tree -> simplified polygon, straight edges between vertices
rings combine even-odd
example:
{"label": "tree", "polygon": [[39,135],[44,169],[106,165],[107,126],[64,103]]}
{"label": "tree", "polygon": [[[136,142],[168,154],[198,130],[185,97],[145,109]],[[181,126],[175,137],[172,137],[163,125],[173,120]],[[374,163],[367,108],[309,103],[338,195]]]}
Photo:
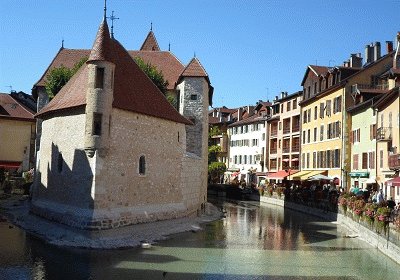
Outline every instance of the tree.
{"label": "tree", "polygon": [[70,79],[88,59],[87,57],[84,57],[71,68],[68,68],[63,65],[59,66],[61,67],[52,68],[46,78],[45,86],[47,94],[48,94],[50,99],[52,99]]}
{"label": "tree", "polygon": [[222,162],[212,162],[208,167],[208,172],[210,176],[210,179],[211,183],[220,183],[220,176],[226,171],[226,167],[224,163]]}
{"label": "tree", "polygon": [[[158,71],[158,69],[154,66],[149,63],[145,63],[143,59],[139,57],[135,57],[134,60],[145,74],[147,75],[160,90],[164,95],[167,95],[167,88],[169,84],[168,81],[164,80],[163,76],[162,71]],[[169,100],[171,104],[173,103]]]}
{"label": "tree", "polygon": [[218,154],[221,150],[221,147],[217,145],[211,145],[213,146],[209,146],[208,151],[208,163],[210,164],[214,162],[218,162]]}
{"label": "tree", "polygon": [[209,130],[209,135],[210,137],[218,135],[222,134],[221,133],[221,131],[219,127],[217,126],[211,126]]}

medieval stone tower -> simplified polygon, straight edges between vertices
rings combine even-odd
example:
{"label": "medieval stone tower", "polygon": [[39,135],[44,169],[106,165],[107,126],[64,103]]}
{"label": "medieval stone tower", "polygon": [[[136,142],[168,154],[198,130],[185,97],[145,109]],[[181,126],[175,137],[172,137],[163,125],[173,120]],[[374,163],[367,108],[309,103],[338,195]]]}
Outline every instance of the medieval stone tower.
{"label": "medieval stone tower", "polygon": [[113,97],[114,74],[115,66],[107,56],[111,53],[113,47],[109,40],[110,36],[108,27],[105,19],[100,27],[91,53],[87,62],[88,68],[88,87],[86,95],[86,108],[85,141],[84,148],[86,153],[89,157],[93,157],[96,150],[101,158],[106,155],[109,145],[109,131],[111,116]]}
{"label": "medieval stone tower", "polygon": [[193,58],[183,71],[177,86],[179,93],[179,112],[188,119],[192,121],[193,125],[186,125],[186,151],[198,157],[198,158],[202,163],[200,164],[201,168],[196,176],[197,180],[205,180],[201,184],[203,187],[199,190],[200,192],[198,196],[199,200],[197,203],[203,204],[206,200],[207,194],[207,180],[208,146],[208,106],[212,105],[211,103],[213,91],[213,87],[211,85],[207,74],[197,58]]}

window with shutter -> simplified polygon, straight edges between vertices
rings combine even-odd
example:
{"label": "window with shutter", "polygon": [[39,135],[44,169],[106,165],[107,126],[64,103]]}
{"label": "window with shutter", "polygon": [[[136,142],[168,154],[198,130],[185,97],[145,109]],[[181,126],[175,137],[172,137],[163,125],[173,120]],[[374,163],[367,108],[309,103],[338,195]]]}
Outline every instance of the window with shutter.
{"label": "window with shutter", "polygon": [[320,118],[322,118],[323,120],[324,116],[324,112],[325,106],[324,108],[324,103],[320,103]]}
{"label": "window with shutter", "polygon": [[358,170],[358,154],[354,154],[356,155],[353,155],[353,170]]}
{"label": "window with shutter", "polygon": [[368,153],[362,153],[362,169],[367,169],[368,167]]}
{"label": "window with shutter", "polygon": [[326,103],[326,116],[329,116],[327,117],[331,116],[331,100],[327,100]]}
{"label": "window with shutter", "polygon": [[320,130],[320,141],[323,141],[324,139],[324,125],[321,125]]}

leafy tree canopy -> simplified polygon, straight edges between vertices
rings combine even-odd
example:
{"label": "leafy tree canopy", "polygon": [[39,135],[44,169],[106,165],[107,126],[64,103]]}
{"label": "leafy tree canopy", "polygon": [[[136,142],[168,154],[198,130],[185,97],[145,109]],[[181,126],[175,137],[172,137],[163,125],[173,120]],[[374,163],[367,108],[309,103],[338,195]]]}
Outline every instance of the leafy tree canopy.
{"label": "leafy tree canopy", "polygon": [[[158,71],[158,69],[154,66],[149,63],[145,63],[143,59],[139,57],[135,57],[134,59],[143,72],[147,73],[146,74],[160,90],[165,96],[167,93],[167,88],[169,84],[168,81],[164,80],[163,76],[162,71]],[[172,102],[169,99],[170,103]]]}
{"label": "leafy tree canopy", "polygon": [[210,137],[218,135],[222,134],[221,133],[221,131],[219,127],[217,126],[211,126],[209,130],[209,137]]}
{"label": "leafy tree canopy", "polygon": [[45,86],[47,94],[48,94],[50,99],[52,99],[70,79],[88,59],[89,58],[85,57],[78,62],[74,65],[72,69],[64,66],[63,65],[59,67],[51,69],[49,73],[46,78]]}
{"label": "leafy tree canopy", "polygon": [[209,164],[213,162],[217,162],[218,161],[217,158],[218,153],[221,151],[221,147],[217,145],[213,145],[208,147],[208,162]]}

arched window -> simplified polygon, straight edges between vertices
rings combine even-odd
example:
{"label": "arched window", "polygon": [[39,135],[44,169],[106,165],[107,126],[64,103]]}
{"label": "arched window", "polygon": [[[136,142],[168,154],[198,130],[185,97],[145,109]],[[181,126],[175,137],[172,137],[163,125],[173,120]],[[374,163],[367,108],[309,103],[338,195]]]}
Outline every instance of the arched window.
{"label": "arched window", "polygon": [[139,173],[140,175],[144,175],[146,170],[145,171],[146,167],[145,156],[140,156],[139,163]]}

